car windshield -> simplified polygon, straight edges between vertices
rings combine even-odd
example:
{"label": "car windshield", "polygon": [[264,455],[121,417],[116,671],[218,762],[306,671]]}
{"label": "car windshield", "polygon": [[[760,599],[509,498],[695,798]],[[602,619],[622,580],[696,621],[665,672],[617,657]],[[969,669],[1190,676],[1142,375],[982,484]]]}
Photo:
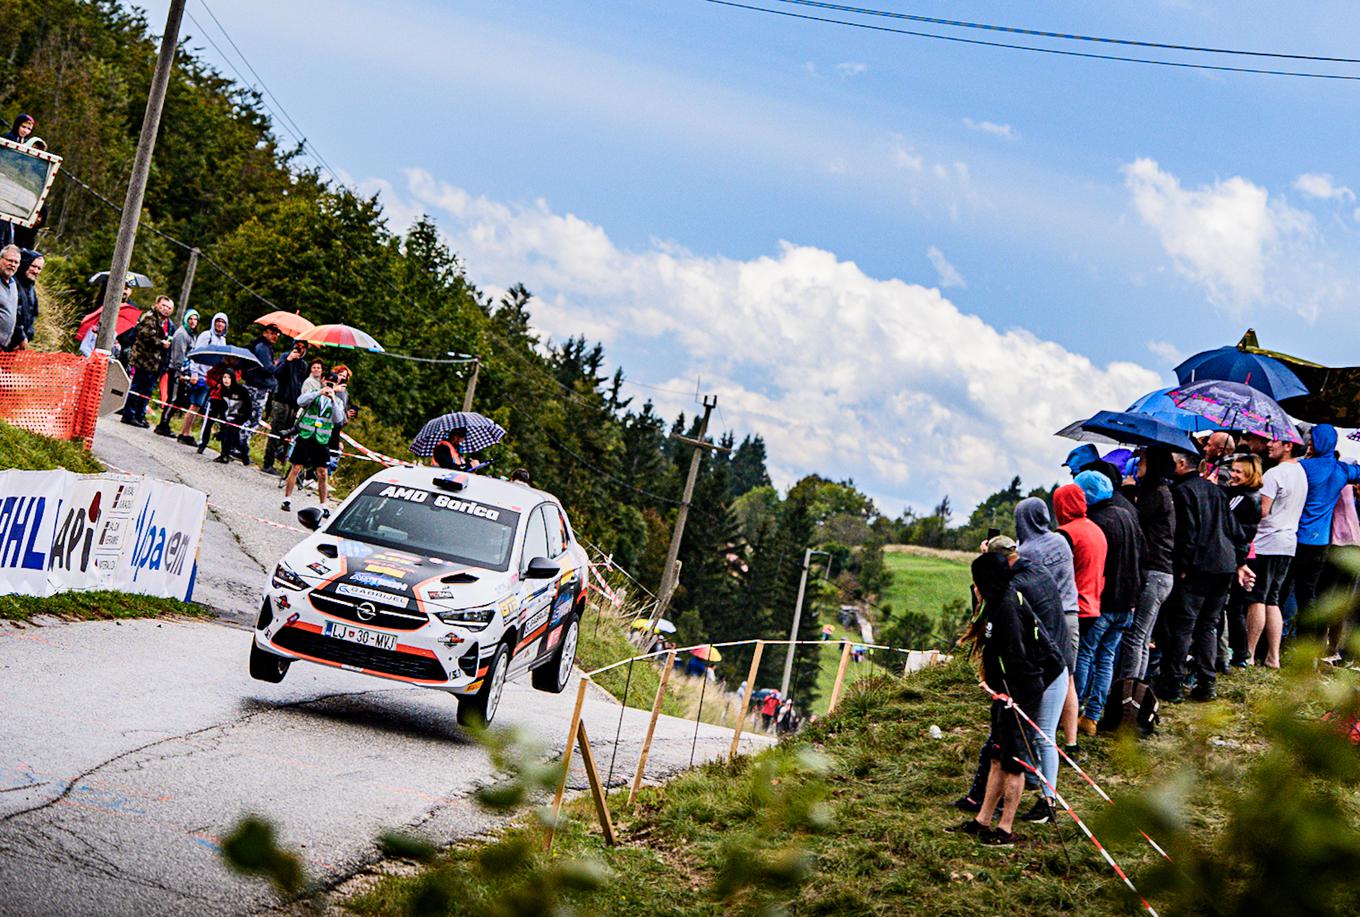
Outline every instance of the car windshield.
{"label": "car windshield", "polygon": [[519,517],[517,512],[465,499],[455,494],[377,482],[368,484],[327,529],[328,533],[344,538],[391,547],[414,553],[431,555],[498,571],[507,571]]}

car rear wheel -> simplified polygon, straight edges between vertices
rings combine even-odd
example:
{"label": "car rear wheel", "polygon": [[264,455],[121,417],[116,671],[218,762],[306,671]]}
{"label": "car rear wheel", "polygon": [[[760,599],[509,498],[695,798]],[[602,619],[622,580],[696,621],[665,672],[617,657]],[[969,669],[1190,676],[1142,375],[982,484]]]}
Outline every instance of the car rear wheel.
{"label": "car rear wheel", "polygon": [[254,679],[272,683],[278,683],[282,681],[291,665],[291,660],[263,650],[252,643],[249,660],[249,673]]}
{"label": "car rear wheel", "polygon": [[505,684],[509,661],[509,655],[505,644],[500,644],[489,666],[487,675],[481,688],[476,694],[458,698],[458,722],[465,726],[482,726],[489,725],[495,716]]}
{"label": "car rear wheel", "polygon": [[568,683],[575,660],[579,637],[579,618],[573,614],[567,621],[555,655],[547,662],[532,671],[531,682],[534,688],[551,693],[561,693]]}

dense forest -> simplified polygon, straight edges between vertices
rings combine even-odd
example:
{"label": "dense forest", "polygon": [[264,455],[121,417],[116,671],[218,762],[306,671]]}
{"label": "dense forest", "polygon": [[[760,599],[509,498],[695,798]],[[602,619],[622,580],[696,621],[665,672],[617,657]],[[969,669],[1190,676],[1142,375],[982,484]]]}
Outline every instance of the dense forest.
{"label": "dense forest", "polygon": [[[305,151],[284,141],[258,93],[228,78],[194,54],[192,37],[182,42],[168,94],[132,266],[157,285],[134,296],[144,306],[160,291],[178,297],[189,245],[203,251],[191,302],[201,313],[227,312],[234,343],[249,343],[252,319],[277,307],[300,311],[316,323],[342,321],[373,333],[391,353],[435,359],[453,350],[482,358],[475,406],[510,430],[507,440],[488,454],[502,474],[521,464],[569,507],[582,536],[650,586],[658,581],[691,452],[669,434],[696,434],[696,416],[667,417],[623,394],[624,370],[607,373],[604,349],[582,337],[552,342],[534,332],[532,292],[502,277],[510,292],[495,300],[468,281],[463,264],[428,217],[399,232],[387,223],[381,203],[326,180]],[[107,268],[157,49],[156,30],[140,13],[108,0],[0,0],[0,114],[33,114],[39,134],[65,161],[49,199],[49,220],[37,243],[49,260],[42,284],[42,344],[71,349],[76,318],[96,305],[87,277]],[[813,576],[801,636],[812,639],[823,615],[841,603],[871,602],[884,583],[881,545],[894,541],[953,546],[974,537],[967,525],[951,529],[947,500],[930,516],[886,519],[854,485],[810,475],[781,495],[770,483],[763,440],[754,431],[703,460],[682,551],[682,576],[670,610],[685,641],[787,636],[805,547],[815,546],[832,554],[831,577]],[[425,420],[461,405],[465,367],[349,351],[331,352],[354,368],[353,401],[362,408],[351,432],[373,449],[399,455]],[[816,655],[808,652],[795,667],[795,689],[808,698],[816,679]],[[778,662],[771,653],[761,682],[777,679]],[[353,481],[369,472],[361,462],[342,471]],[[740,652],[724,669],[745,672]]]}

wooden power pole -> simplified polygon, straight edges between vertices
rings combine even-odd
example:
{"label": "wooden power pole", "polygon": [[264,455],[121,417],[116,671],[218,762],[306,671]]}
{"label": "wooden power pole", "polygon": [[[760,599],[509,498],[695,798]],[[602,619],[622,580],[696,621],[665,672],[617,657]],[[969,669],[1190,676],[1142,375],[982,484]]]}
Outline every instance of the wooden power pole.
{"label": "wooden power pole", "polygon": [[169,79],[172,71],[186,0],[171,0],[154,75],[151,84],[139,140],[124,203],[111,266],[102,304],[102,313],[97,345],[100,349],[111,351],[115,342],[117,320],[125,280],[128,274],[153,153]]}
{"label": "wooden power pole", "polygon": [[187,312],[189,302],[199,257],[201,253],[198,247],[191,248],[181,289],[176,323],[181,325]]}
{"label": "wooden power pole", "polygon": [[657,594],[657,603],[650,619],[653,625],[662,617],[677,585],[678,555],[703,451],[726,452],[731,450],[704,441],[711,413],[717,404],[717,396],[703,396],[704,413],[695,439],[676,434],[670,434],[672,439],[691,445],[693,449],[689,470]]}
{"label": "wooden power pole", "polygon": [[474,358],[472,362],[472,369],[466,385],[464,398],[462,407],[462,411],[466,413],[472,410],[478,378],[480,365],[480,358]]}

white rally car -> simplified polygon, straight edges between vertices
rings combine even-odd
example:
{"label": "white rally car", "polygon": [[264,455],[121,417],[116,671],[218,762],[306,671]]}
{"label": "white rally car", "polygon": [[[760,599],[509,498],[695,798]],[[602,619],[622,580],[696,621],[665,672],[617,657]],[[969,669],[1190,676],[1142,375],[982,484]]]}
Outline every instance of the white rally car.
{"label": "white rally car", "polygon": [[491,722],[507,679],[529,672],[534,688],[555,693],[564,689],[574,663],[588,575],[587,560],[558,501],[545,492],[491,478],[421,466],[380,470],[352,493],[328,520],[314,507],[297,513],[304,527],[316,530],[279,561],[264,597],[251,648],[249,670],[254,679],[279,683],[294,660],[304,660],[450,692],[458,698],[458,720],[465,724]]}

